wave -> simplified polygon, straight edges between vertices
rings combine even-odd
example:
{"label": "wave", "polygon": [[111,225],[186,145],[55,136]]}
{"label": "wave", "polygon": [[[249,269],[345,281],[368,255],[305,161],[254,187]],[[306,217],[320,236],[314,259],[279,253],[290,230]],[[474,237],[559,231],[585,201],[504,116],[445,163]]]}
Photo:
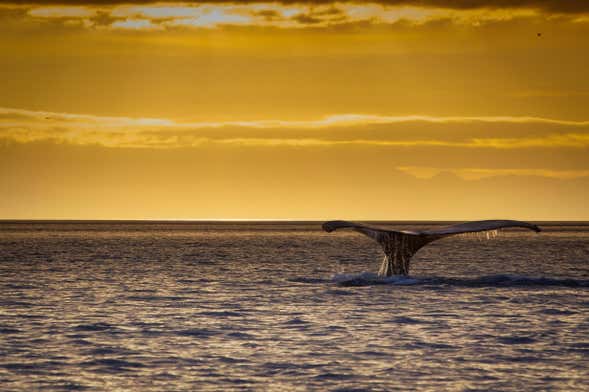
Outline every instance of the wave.
{"label": "wave", "polygon": [[530,286],[549,286],[572,287],[589,287],[589,280],[566,278],[540,277],[533,277],[522,275],[499,274],[495,275],[484,276],[470,279],[468,278],[432,278],[433,283],[467,286],[484,286],[507,287]]}
{"label": "wave", "polygon": [[383,277],[374,273],[364,272],[359,274],[337,274],[332,277],[332,282],[336,283],[342,286],[363,286],[384,284],[389,285],[413,285],[421,283],[421,279],[407,276],[399,276]]}
{"label": "wave", "polygon": [[423,277],[401,276],[382,277],[372,273],[365,272],[357,274],[337,274],[332,277],[332,282],[342,286],[396,285],[402,286],[407,285],[444,285],[474,287],[514,287],[537,286],[576,287],[589,287],[589,280],[565,278],[541,277],[531,277],[523,275],[515,275],[503,274],[484,276],[471,278],[437,277]]}

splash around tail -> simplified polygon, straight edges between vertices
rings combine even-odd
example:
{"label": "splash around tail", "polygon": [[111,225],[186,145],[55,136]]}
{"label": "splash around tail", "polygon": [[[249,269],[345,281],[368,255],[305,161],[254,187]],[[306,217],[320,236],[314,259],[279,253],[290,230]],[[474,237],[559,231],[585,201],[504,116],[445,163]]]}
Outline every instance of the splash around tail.
{"label": "splash around tail", "polygon": [[332,277],[332,282],[342,286],[361,286],[384,285],[412,285],[419,284],[422,280],[402,275],[384,276],[368,272],[364,272],[357,274],[337,274]]}

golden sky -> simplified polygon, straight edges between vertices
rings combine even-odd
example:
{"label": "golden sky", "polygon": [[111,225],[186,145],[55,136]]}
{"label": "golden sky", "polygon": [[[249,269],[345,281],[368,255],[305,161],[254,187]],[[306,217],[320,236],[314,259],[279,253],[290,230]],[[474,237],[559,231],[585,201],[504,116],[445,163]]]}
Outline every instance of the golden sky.
{"label": "golden sky", "polygon": [[91,2],[40,0],[33,2],[0,0],[0,219],[256,219],[461,220],[474,219],[589,220],[589,2],[566,0],[404,0],[330,2],[326,0],[267,2],[96,0]]}

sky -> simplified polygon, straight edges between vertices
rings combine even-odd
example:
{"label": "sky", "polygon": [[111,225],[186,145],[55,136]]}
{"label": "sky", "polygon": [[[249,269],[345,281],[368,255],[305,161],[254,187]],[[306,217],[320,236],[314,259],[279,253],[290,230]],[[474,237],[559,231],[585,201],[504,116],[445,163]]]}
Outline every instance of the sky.
{"label": "sky", "polygon": [[0,1],[0,219],[288,219],[435,220],[512,219],[535,220],[589,220],[589,2],[566,0],[383,0],[371,2],[318,0],[266,2],[96,0],[89,2],[56,0]]}

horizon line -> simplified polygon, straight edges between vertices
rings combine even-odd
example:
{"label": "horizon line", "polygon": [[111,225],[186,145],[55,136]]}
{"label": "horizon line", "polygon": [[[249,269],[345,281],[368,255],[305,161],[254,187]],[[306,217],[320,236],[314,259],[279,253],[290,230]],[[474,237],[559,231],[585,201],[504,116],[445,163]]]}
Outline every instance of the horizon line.
{"label": "horizon line", "polygon": [[[74,219],[70,218],[62,219],[58,218],[40,219],[20,219],[0,218],[0,224],[11,223],[161,223],[242,223],[315,223],[328,221],[334,219],[320,219],[316,218],[302,219],[279,218],[275,219],[247,219],[237,218],[215,219],[152,219],[148,218],[134,219]],[[464,222],[478,220],[487,220],[485,219],[383,219],[349,219],[354,221],[369,222]],[[589,223],[589,219],[580,219],[576,220],[564,219],[524,219],[532,222],[561,223]]]}

